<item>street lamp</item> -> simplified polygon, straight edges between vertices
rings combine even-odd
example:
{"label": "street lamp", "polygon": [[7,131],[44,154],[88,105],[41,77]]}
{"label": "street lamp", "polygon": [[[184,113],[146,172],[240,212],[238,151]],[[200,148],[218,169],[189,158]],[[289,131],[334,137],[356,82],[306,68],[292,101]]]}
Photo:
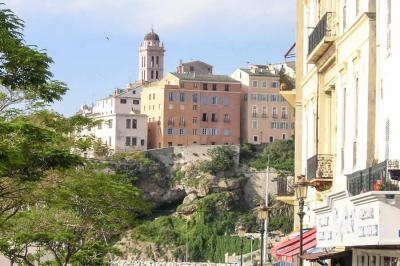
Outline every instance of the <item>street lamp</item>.
{"label": "street lamp", "polygon": [[300,259],[300,264],[298,265],[302,266],[303,265],[303,261],[301,257],[303,254],[303,220],[305,213],[303,209],[304,209],[304,200],[307,196],[308,183],[305,179],[305,176],[300,176],[298,182],[296,182],[295,187],[295,193],[296,197],[299,202],[299,210],[298,214],[300,219],[300,247],[299,251]]}
{"label": "street lamp", "polygon": [[259,209],[258,212],[258,218],[260,222],[261,226],[260,232],[261,236],[260,255],[261,256],[260,263],[261,266],[263,265],[263,261],[264,241],[264,234],[265,230],[264,226],[265,222],[268,218],[268,208],[263,204],[262,204]]}
{"label": "street lamp", "polygon": [[253,265],[253,244],[254,236],[252,235],[250,236],[249,236],[246,238],[250,240],[250,255],[251,265]]}
{"label": "street lamp", "polygon": [[244,247],[243,239],[245,235],[245,227],[242,225],[240,225],[237,230],[238,233],[238,237],[239,235],[241,241],[240,242],[240,266],[244,265],[243,264],[243,245]]}

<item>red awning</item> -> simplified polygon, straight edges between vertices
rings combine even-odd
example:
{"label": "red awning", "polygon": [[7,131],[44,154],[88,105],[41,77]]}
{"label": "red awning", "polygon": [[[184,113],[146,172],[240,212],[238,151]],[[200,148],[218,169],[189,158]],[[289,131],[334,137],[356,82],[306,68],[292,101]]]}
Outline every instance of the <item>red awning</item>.
{"label": "red awning", "polygon": [[[284,261],[291,262],[293,261],[293,257],[300,253],[300,237],[298,231],[296,236],[290,239],[290,236],[276,245],[272,249],[272,255],[278,260]],[[315,247],[317,243],[316,240],[316,229],[311,229],[303,233],[303,252],[311,248]],[[290,234],[293,236],[295,233]]]}

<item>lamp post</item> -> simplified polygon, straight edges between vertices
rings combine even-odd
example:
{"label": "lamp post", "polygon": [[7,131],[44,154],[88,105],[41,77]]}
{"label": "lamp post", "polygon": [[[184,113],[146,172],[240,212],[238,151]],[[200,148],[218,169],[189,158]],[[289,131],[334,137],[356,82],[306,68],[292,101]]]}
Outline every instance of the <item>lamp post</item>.
{"label": "lamp post", "polygon": [[243,239],[245,235],[245,227],[242,225],[241,224],[238,228],[238,235],[240,238],[240,266],[243,266],[243,248],[244,246]]}
{"label": "lamp post", "polygon": [[303,260],[301,257],[303,254],[303,219],[305,214],[304,209],[304,200],[307,196],[308,183],[305,179],[305,176],[300,176],[298,181],[295,186],[295,191],[296,197],[299,202],[299,210],[298,215],[300,219],[300,243],[299,254],[300,260],[298,265],[303,266]]}
{"label": "lamp post", "polygon": [[265,222],[268,218],[268,208],[263,204],[262,204],[259,209],[258,212],[258,218],[260,222],[261,227],[260,230],[260,238],[261,242],[260,249],[260,266],[264,265],[263,264],[263,260],[264,254],[263,255],[264,249],[264,242]]}
{"label": "lamp post", "polygon": [[247,237],[249,240],[250,238],[250,255],[251,265],[253,265],[253,244],[254,236],[252,235]]}

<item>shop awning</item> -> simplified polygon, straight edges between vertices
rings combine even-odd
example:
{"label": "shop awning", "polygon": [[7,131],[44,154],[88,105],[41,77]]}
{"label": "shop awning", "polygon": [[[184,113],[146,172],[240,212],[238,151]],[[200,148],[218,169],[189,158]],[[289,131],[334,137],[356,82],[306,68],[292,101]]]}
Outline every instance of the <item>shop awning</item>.
{"label": "shop awning", "polygon": [[[276,259],[281,261],[292,262],[294,257],[300,253],[300,232],[295,232],[291,234],[290,233],[289,237],[279,243],[272,248],[272,254]],[[303,253],[307,250],[315,247],[317,243],[316,240],[316,229],[313,228],[303,232]]]}
{"label": "shop awning", "polygon": [[339,251],[323,252],[319,252],[315,253],[307,254],[302,255],[301,257],[306,260],[313,261],[329,259],[336,257],[340,257],[346,255],[350,252],[352,251],[348,250],[346,251]]}

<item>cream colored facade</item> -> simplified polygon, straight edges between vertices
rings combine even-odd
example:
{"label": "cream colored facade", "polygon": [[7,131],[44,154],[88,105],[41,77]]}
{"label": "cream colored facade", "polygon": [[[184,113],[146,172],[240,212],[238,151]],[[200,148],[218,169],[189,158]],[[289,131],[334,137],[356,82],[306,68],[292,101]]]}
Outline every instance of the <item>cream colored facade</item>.
{"label": "cream colored facade", "polygon": [[[400,120],[396,106],[399,94],[393,72],[399,59],[399,33],[394,33],[392,29],[400,26],[399,18],[390,13],[400,11],[400,2],[388,0],[320,0],[297,0],[296,70],[296,91],[281,93],[285,97],[292,97],[295,93],[296,121],[296,131],[295,172],[296,176],[305,175],[310,185],[304,222],[306,227],[317,227],[317,246],[333,250],[337,248],[352,250],[350,261],[340,265],[366,265],[363,261],[373,261],[375,265],[393,265],[385,263],[400,258],[400,252],[392,247],[400,244],[400,221],[391,219],[392,215],[400,217],[399,167],[400,143],[396,136],[400,136]],[[296,226],[298,222],[296,214]]]}
{"label": "cream colored facade", "polygon": [[241,68],[236,70],[232,73],[231,77],[241,82],[242,86],[241,107],[241,139],[242,143],[259,144],[266,143],[270,143],[276,140],[285,140],[294,138],[294,108],[290,106],[286,100],[279,94],[279,76],[276,68],[263,65],[251,65],[250,68]]}

